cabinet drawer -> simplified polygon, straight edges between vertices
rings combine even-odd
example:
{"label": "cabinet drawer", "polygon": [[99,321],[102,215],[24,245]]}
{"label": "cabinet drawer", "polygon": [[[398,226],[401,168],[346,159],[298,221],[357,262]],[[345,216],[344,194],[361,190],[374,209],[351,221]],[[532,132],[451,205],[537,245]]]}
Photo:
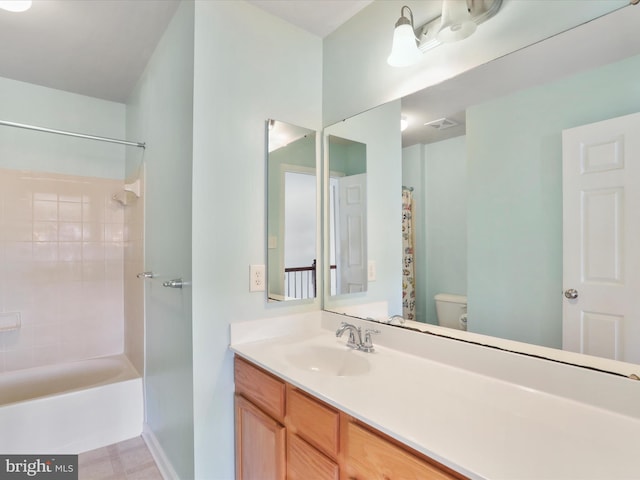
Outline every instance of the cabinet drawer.
{"label": "cabinet drawer", "polygon": [[339,480],[339,468],[337,464],[328,457],[321,453],[298,436],[294,434],[288,434],[287,439],[287,480]]}
{"label": "cabinet drawer", "polygon": [[292,431],[326,454],[335,459],[338,453],[339,443],[339,427],[340,417],[338,411],[310,397],[293,387],[287,386],[287,427]]}
{"label": "cabinet drawer", "polygon": [[346,479],[353,480],[448,480],[466,478],[455,474],[444,467],[426,460],[401,447],[397,444],[353,422],[348,422],[346,427],[345,464]]}
{"label": "cabinet drawer", "polygon": [[235,360],[235,390],[237,394],[240,394],[249,399],[257,406],[280,422],[284,422],[285,406],[285,383],[270,374],[246,361],[236,355]]}

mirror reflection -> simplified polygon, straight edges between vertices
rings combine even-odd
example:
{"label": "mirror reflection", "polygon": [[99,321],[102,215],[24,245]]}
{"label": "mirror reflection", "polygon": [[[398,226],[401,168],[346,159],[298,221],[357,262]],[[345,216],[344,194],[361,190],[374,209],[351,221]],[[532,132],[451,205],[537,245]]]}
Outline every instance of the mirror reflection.
{"label": "mirror reflection", "polygon": [[[396,132],[402,116],[410,123],[402,136],[401,179],[387,179],[385,191],[369,189],[369,200],[380,194],[406,197],[396,203],[398,217],[410,218],[411,224],[369,230],[369,239],[385,234],[403,238],[403,259],[388,271],[389,281],[402,287],[382,298],[361,298],[359,304],[337,305],[327,300],[327,310],[388,322],[393,315],[403,315],[405,326],[433,325],[458,331],[451,336],[465,337],[464,331],[640,364],[640,307],[621,309],[634,295],[615,301],[612,310],[600,305],[576,310],[579,300],[564,297],[565,290],[584,291],[584,302],[589,289],[567,264],[568,251],[583,252],[577,263],[591,262],[591,268],[599,270],[593,281],[610,293],[612,284],[633,282],[636,260],[631,259],[633,237],[619,232],[622,243],[616,243],[617,228],[632,221],[634,207],[618,209],[617,197],[598,196],[587,226],[573,222],[588,210],[564,214],[567,172],[563,176],[563,153],[572,147],[563,146],[563,131],[640,111],[640,92],[637,86],[637,73],[640,69],[640,41],[606,42],[598,52],[584,50],[584,36],[604,38],[611,33],[611,20],[600,33],[596,22],[575,29],[477,68],[444,83],[403,98],[401,113],[396,118]],[[591,156],[607,165],[609,153],[631,148],[629,143],[611,143],[606,135],[591,132],[581,145],[592,143]],[[616,38],[634,39],[632,21],[617,24]],[[583,233],[575,244],[563,246],[563,239],[576,230]],[[621,195],[635,198],[638,181]],[[625,15],[638,15],[631,6]],[[623,280],[614,272],[626,272]],[[595,223],[596,214],[605,223]]]}
{"label": "mirror reflection", "polygon": [[[328,213],[324,219],[325,231],[335,235],[336,250],[340,249],[336,225],[340,223],[337,216],[330,213],[334,205],[329,206],[329,185],[337,186],[338,182],[361,183],[357,191],[351,191],[351,200],[366,199],[366,213],[361,220],[353,220],[350,226],[346,221],[341,230],[360,228],[365,235],[356,246],[346,244],[333,263],[330,250],[331,241],[327,238],[324,245],[324,258],[332,259],[325,267],[325,280],[324,291],[330,293],[324,297],[324,308],[364,317],[370,316],[373,308],[386,311],[390,308],[396,309],[400,308],[400,285],[393,272],[398,270],[401,261],[400,250],[401,246],[400,237],[391,232],[400,232],[400,198],[388,186],[394,183],[399,184],[401,180],[401,140],[399,128],[400,102],[396,101],[375,108],[326,128],[324,132],[325,169],[323,173],[326,187],[324,211]],[[343,255],[350,247],[360,251],[361,269],[357,272],[366,288],[351,288],[343,282],[340,289],[334,271],[340,269],[340,264],[353,261]]]}
{"label": "mirror reflection", "polygon": [[317,190],[316,161],[316,134],[312,130],[273,119],[266,121],[267,129],[267,243],[267,271],[268,301],[282,301],[311,298],[315,298],[317,293],[316,276],[316,234],[317,230],[316,205]]}
{"label": "mirror reflection", "polygon": [[367,202],[366,187],[367,183],[366,164],[366,145],[362,143],[329,134],[328,138],[329,160],[329,210],[330,294],[335,295],[362,292],[367,291]]}

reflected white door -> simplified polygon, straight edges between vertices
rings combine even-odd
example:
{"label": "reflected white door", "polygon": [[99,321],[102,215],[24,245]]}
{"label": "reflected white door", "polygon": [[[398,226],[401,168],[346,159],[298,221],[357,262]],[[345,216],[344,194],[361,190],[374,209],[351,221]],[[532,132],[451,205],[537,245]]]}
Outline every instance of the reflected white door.
{"label": "reflected white door", "polygon": [[634,114],[563,131],[563,282],[564,286],[563,313],[563,349],[640,364],[640,114]]}
{"label": "reflected white door", "polygon": [[339,189],[337,214],[338,218],[339,250],[337,261],[338,279],[338,294],[347,293],[362,292],[367,290],[366,245],[367,240],[366,215],[366,173],[341,177],[337,180]]}

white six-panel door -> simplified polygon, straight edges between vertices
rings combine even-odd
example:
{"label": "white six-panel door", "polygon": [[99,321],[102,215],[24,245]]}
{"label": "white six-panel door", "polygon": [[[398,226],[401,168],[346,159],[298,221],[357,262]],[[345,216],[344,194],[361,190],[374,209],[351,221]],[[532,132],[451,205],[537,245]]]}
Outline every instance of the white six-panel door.
{"label": "white six-panel door", "polygon": [[339,203],[338,214],[339,220],[340,244],[339,248],[340,254],[337,260],[337,266],[339,278],[339,294],[348,293],[363,292],[367,290],[367,226],[366,217],[367,213],[366,204],[366,173],[342,177],[338,178],[339,192]]}
{"label": "white six-panel door", "polygon": [[640,364],[640,114],[634,114],[566,130],[563,134],[563,349]]}

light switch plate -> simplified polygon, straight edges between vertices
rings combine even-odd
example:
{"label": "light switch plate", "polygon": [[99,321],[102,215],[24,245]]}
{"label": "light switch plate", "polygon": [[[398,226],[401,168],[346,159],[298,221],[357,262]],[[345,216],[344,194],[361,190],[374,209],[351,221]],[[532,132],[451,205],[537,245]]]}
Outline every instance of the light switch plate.
{"label": "light switch plate", "polygon": [[368,273],[367,277],[368,281],[375,281],[376,279],[376,262],[372,260],[371,260],[369,261],[368,262]]}

